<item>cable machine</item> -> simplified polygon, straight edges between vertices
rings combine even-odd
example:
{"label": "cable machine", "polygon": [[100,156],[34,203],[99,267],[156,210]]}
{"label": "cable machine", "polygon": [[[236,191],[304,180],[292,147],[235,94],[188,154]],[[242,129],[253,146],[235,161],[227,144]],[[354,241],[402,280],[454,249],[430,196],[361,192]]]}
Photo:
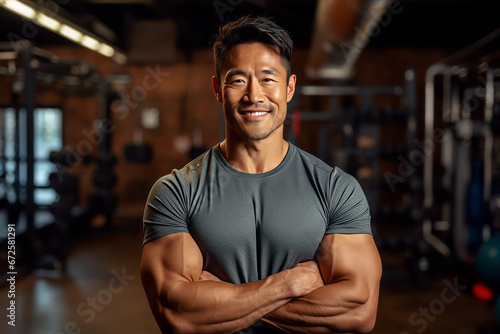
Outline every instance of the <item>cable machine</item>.
{"label": "cable machine", "polygon": [[425,140],[433,145],[432,154],[427,155],[424,166],[424,205],[428,213],[423,228],[426,240],[443,255],[463,263],[473,263],[476,252],[483,242],[487,241],[491,234],[500,230],[500,74],[500,59],[497,51],[499,43],[500,30],[497,30],[465,49],[431,66],[426,73],[425,124]]}

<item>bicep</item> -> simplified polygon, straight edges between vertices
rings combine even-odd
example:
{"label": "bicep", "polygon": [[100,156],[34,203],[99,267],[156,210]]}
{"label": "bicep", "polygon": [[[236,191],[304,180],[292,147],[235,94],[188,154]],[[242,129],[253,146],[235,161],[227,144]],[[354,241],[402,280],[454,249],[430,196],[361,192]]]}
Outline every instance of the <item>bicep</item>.
{"label": "bicep", "polygon": [[324,236],[317,253],[316,258],[325,285],[316,289],[309,294],[299,298],[287,304],[272,315],[270,319],[291,332],[369,332],[373,328],[376,318],[381,270],[380,258],[372,236],[368,234],[329,234]]}
{"label": "bicep", "polygon": [[191,236],[187,233],[175,233],[159,238],[144,245],[141,262],[141,276],[143,285],[149,299],[153,299],[164,293],[168,294],[168,290],[175,289],[175,286],[181,283],[197,281],[202,273],[203,261],[201,253],[197,245]]}
{"label": "bicep", "polygon": [[328,234],[323,239],[318,250],[317,259],[325,284],[330,284],[345,280],[350,280],[355,284],[360,284],[370,290],[378,290],[382,270],[381,265],[380,257],[372,236],[369,234]]}

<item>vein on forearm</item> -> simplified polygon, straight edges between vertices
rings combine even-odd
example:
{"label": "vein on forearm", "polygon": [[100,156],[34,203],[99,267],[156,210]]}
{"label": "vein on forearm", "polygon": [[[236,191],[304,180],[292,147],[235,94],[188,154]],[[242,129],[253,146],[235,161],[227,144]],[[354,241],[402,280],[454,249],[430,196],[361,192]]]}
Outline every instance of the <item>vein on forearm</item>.
{"label": "vein on forearm", "polygon": [[292,328],[288,326],[314,327],[321,326],[333,327],[339,329],[343,328],[358,311],[358,308],[363,306],[368,300],[367,291],[363,292],[363,288],[357,287],[347,280],[323,286],[304,296],[294,299],[267,315],[266,318],[274,322],[279,323],[287,328]]}
{"label": "vein on forearm", "polygon": [[241,322],[241,326],[248,326],[267,313],[281,306],[290,300],[278,295],[260,293],[258,288],[266,289],[268,285],[258,282],[239,285],[223,282],[196,281],[194,282],[178,282],[174,288],[168,289],[169,293],[160,295],[160,300],[164,307],[164,311],[170,314],[170,316],[181,317],[185,320],[191,323],[206,326],[227,326],[231,327],[236,322]]}

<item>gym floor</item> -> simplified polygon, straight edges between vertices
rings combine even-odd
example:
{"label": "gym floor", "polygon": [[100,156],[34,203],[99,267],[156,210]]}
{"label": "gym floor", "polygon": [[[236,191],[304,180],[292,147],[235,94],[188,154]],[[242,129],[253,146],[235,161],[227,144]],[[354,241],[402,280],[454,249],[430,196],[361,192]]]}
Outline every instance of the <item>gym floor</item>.
{"label": "gym floor", "polygon": [[[120,224],[108,231],[96,231],[78,241],[72,248],[67,264],[67,272],[55,271],[39,271],[16,280],[16,324],[15,328],[7,324],[5,315],[0,323],[0,333],[46,334],[77,333],[160,333],[150,311],[140,282],[139,268],[141,249],[141,234],[140,223],[136,224],[127,219],[128,223]],[[464,276],[460,274],[449,274],[432,279],[425,291],[417,288],[405,279],[383,278],[377,324],[372,333],[383,334],[443,333],[468,334],[479,333],[478,328],[490,325],[493,321],[493,307],[477,300],[470,293],[470,287],[463,283]],[[5,312],[8,289],[4,286],[0,290],[1,309]],[[392,255],[382,253],[383,263],[387,264],[393,262]]]}

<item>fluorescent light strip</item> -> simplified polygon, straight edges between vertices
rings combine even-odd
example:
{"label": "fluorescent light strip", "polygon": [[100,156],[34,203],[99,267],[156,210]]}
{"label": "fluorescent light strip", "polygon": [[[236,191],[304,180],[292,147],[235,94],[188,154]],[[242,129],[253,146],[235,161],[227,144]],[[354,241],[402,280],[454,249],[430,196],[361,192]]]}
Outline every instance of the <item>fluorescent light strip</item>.
{"label": "fluorescent light strip", "polygon": [[54,31],[57,31],[61,25],[59,21],[56,20],[41,13],[39,13],[36,19],[37,23],[44,27]]}
{"label": "fluorescent light strip", "polygon": [[123,55],[125,54],[119,52],[115,52],[113,59],[118,63],[122,65],[126,63],[127,59],[126,55]]}
{"label": "fluorescent light strip", "polygon": [[59,33],[71,40],[77,42],[79,42],[82,36],[82,33],[73,28],[68,26],[69,25],[61,25],[60,30],[59,28]]}
{"label": "fluorescent light strip", "polygon": [[70,40],[99,53],[107,57],[113,57],[114,60],[121,64],[125,63],[127,58],[124,54],[117,52],[114,48],[107,44],[85,34],[80,31],[78,27],[74,28],[68,25],[62,23],[57,19],[48,16],[40,12],[20,1],[16,0],[0,0],[0,6],[4,7],[19,15],[27,18],[39,25],[55,32]]}
{"label": "fluorescent light strip", "polygon": [[6,0],[3,4],[3,6],[18,14],[27,18],[32,19],[36,16],[36,12],[33,8],[22,3],[16,0]]}
{"label": "fluorescent light strip", "polygon": [[84,35],[80,43],[82,45],[94,51],[97,51],[99,47],[100,43],[95,39],[86,35]]}
{"label": "fluorescent light strip", "polygon": [[114,55],[115,51],[113,48],[108,45],[104,43],[103,42],[97,51],[101,54],[108,57],[112,57]]}

